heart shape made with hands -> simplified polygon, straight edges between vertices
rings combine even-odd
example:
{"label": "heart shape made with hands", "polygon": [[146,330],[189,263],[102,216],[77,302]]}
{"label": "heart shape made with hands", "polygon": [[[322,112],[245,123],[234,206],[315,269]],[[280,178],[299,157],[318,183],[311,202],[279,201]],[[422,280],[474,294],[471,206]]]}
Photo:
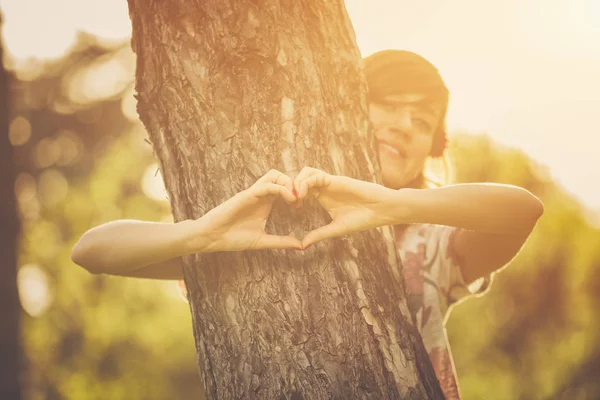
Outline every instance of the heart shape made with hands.
{"label": "heart shape made with hands", "polygon": [[256,248],[295,248],[301,250],[306,250],[314,243],[329,238],[338,237],[354,232],[367,230],[388,223],[390,218],[385,219],[386,210],[385,199],[390,197],[390,189],[383,186],[342,176],[331,175],[315,168],[305,167],[294,180],[285,174],[276,170],[272,170],[260,179],[250,188],[258,198],[268,196],[268,214],[270,214],[273,203],[277,196],[281,197],[289,204],[299,208],[303,207],[309,196],[314,197],[331,218],[329,223],[308,232],[302,239],[297,239],[301,232],[295,231],[288,236],[270,235],[265,233],[264,240]]}
{"label": "heart shape made with hands", "polygon": [[[273,196],[274,204],[267,221],[265,232],[282,237],[291,237],[298,241],[298,246],[287,246],[296,250],[307,250],[315,241],[309,242],[311,233],[332,221],[331,217],[315,198],[313,193],[309,192],[307,196],[301,200],[297,199],[293,203],[283,199],[283,201],[276,200],[278,196]],[[297,191],[292,190],[293,195],[297,197]],[[273,221],[279,221],[281,225],[277,224]]]}

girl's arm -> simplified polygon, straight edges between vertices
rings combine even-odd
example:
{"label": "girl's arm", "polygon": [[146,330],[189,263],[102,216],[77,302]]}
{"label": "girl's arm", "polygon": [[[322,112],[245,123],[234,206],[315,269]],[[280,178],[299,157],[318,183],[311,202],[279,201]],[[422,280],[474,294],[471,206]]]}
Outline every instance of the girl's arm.
{"label": "girl's arm", "polygon": [[487,183],[470,183],[430,189],[402,189],[394,193],[390,198],[388,211],[401,223],[426,223],[453,226],[460,228],[453,241],[454,251],[458,258],[462,274],[466,282],[471,282],[478,278],[485,276],[507,264],[520,250],[543,213],[543,204],[539,199],[523,188],[513,186]]}
{"label": "girl's arm", "polygon": [[239,193],[196,220],[188,220],[176,223],[163,223],[123,220],[110,222],[91,229],[84,234],[72,250],[72,261],[91,272],[125,276],[171,279],[179,279],[183,276],[177,258],[183,255],[193,253],[273,248],[301,248],[300,240],[292,236],[281,236],[265,234],[264,228],[274,202],[279,196],[289,203],[296,203],[292,180],[281,172],[272,170],[260,179],[251,187]]}
{"label": "girl's arm", "polygon": [[332,222],[307,234],[303,241],[305,247],[317,241],[379,226],[418,223],[425,223],[452,226],[460,228],[453,243],[465,280],[470,282],[499,268],[511,260],[520,249],[543,212],[543,206],[539,199],[524,189],[515,186],[484,183],[462,184],[432,189],[406,189],[394,190],[372,183],[329,174],[312,168],[304,168],[293,183],[298,192],[299,205],[311,191],[319,202],[330,214]]}
{"label": "girl's arm", "polygon": [[[188,253],[202,251],[200,242],[195,249],[191,246],[193,242],[188,239],[193,221],[189,220],[176,223],[163,223],[127,220],[117,220],[95,227],[86,232],[72,249],[71,257],[73,262],[81,266],[90,272],[124,276],[132,276],[163,279],[182,279],[181,265],[177,258]],[[198,231],[199,238],[208,236]]]}

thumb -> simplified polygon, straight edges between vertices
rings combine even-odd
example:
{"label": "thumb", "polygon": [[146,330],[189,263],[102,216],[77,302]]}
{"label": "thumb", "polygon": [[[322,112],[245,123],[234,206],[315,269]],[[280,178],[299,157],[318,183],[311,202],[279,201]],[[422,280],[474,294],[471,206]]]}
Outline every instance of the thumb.
{"label": "thumb", "polygon": [[319,241],[330,238],[342,236],[346,233],[342,226],[332,221],[331,223],[318,228],[310,232],[303,238],[302,243],[302,248],[305,249],[309,246]]}
{"label": "thumb", "polygon": [[302,248],[302,242],[297,238],[293,236],[285,236],[273,235],[265,234],[260,240],[257,244],[256,249],[276,249],[295,248],[299,249]]}

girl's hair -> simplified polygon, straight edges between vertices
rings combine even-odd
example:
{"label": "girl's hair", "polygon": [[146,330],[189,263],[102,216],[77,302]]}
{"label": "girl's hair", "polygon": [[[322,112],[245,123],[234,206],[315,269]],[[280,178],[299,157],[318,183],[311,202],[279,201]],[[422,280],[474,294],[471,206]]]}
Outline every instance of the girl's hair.
{"label": "girl's hair", "polygon": [[437,68],[420,55],[409,51],[399,50],[385,50],[372,54],[364,59],[364,70],[368,87],[368,101],[376,101],[390,95],[402,93],[421,93],[426,95],[428,101],[441,105],[441,111],[434,135],[430,157],[434,159],[440,159],[444,170],[442,182],[428,175],[422,174],[421,178],[424,186],[431,184],[442,186],[449,183],[451,179],[448,162],[445,151],[447,146],[446,117],[449,99],[449,92]]}

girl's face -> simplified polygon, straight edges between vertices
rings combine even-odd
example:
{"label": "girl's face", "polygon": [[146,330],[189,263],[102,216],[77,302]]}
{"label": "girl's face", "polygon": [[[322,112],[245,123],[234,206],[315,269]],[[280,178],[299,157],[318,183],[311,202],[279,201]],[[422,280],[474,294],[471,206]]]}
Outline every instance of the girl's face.
{"label": "girl's face", "polygon": [[399,94],[385,97],[369,104],[369,118],[373,128],[381,167],[383,184],[387,187],[394,189],[404,188],[421,174],[431,150],[434,135],[441,113],[441,105],[426,101],[426,96],[422,94]]}

